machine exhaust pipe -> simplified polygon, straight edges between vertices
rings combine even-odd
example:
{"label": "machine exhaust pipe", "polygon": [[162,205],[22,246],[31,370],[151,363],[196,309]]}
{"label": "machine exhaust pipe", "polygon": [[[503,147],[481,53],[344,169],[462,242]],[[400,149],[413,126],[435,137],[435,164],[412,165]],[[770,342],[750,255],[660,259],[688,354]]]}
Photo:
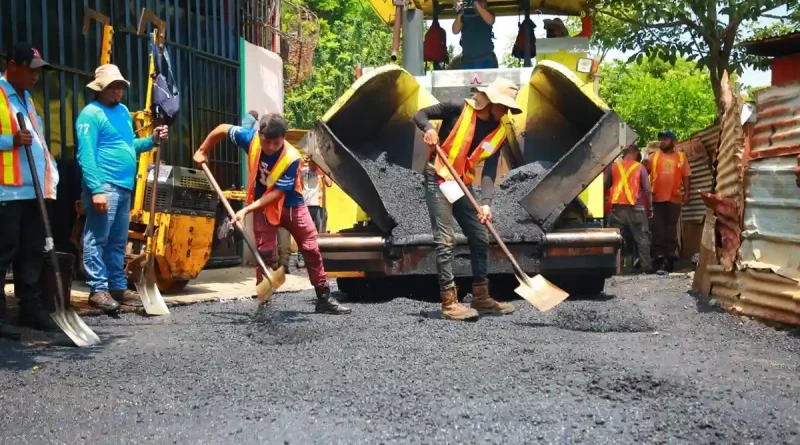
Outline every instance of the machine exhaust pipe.
{"label": "machine exhaust pipe", "polygon": [[623,243],[623,238],[617,229],[603,229],[601,230],[596,230],[569,232],[558,232],[545,234],[544,239],[544,245],[547,247],[621,247]]}
{"label": "machine exhaust pipe", "polygon": [[350,251],[380,251],[387,247],[389,243],[387,238],[380,236],[366,235],[325,234],[318,237],[318,245],[321,252]]}

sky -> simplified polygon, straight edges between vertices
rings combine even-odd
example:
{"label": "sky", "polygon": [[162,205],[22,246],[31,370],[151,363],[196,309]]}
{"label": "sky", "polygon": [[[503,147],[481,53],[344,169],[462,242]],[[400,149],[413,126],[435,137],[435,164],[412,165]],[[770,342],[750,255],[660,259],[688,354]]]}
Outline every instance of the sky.
{"label": "sky", "polygon": [[[495,36],[494,45],[500,63],[509,54],[512,43],[516,37],[518,30],[519,18],[515,16],[497,17],[493,28]],[[756,71],[748,68],[743,74],[741,80],[743,84],[754,87],[769,85],[771,80],[771,74],[767,71]],[[453,20],[440,20],[440,24],[447,34],[447,44],[455,46],[455,52],[460,53],[459,36],[454,36],[451,32]],[[532,17],[537,27],[535,31],[537,39],[546,37],[542,20],[556,16],[541,15]],[[617,50],[611,50],[607,56],[608,60],[621,59],[626,60],[633,52],[624,53]],[[771,14],[778,15],[786,14],[786,7],[782,7],[770,12]],[[771,19],[760,19],[759,25],[767,25],[775,21]]]}

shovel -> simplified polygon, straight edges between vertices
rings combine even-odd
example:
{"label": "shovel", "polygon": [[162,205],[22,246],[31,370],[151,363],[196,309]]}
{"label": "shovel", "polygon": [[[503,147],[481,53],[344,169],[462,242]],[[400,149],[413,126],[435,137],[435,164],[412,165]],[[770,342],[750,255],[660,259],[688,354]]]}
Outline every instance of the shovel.
{"label": "shovel", "polygon": [[[45,250],[49,255],[55,277],[57,294],[55,298],[56,311],[50,315],[59,327],[72,341],[77,347],[86,347],[100,343],[100,339],[94,331],[86,325],[74,310],[66,310],[64,304],[65,290],[61,277],[57,254],[54,248],[53,235],[45,202],[33,156],[31,146],[26,145],[25,150],[29,163],[33,185],[45,231]],[[26,129],[24,116],[21,112],[16,114],[20,130]]]}
{"label": "shovel", "polygon": [[202,163],[201,166],[230,217],[234,221],[234,225],[241,233],[249,249],[252,253],[264,274],[264,279],[257,286],[256,292],[258,297],[259,305],[268,304],[274,291],[284,284],[285,280],[285,270],[281,267],[274,271],[267,267],[258,251],[257,246],[245,230],[244,226],[240,222],[236,220],[236,214],[230,205],[223,192],[210,171],[206,163]]}
{"label": "shovel", "polygon": [[[569,294],[551,283],[539,274],[532,278],[526,275],[496,231],[492,223],[487,220],[485,224],[488,230],[511,263],[520,284],[514,291],[541,312],[549,311],[567,298]],[[477,212],[482,212],[479,205],[456,171],[439,145],[436,145],[436,152],[442,162],[448,169],[463,193],[468,199]]]}
{"label": "shovel", "polygon": [[146,241],[145,253],[131,260],[129,270],[136,270],[132,274],[136,288],[146,313],[150,315],[168,315],[170,312],[157,285],[155,264],[153,252],[153,246],[155,242],[155,227],[156,205],[160,167],[160,148],[155,147],[154,174],[151,196],[148,225],[145,233]]}

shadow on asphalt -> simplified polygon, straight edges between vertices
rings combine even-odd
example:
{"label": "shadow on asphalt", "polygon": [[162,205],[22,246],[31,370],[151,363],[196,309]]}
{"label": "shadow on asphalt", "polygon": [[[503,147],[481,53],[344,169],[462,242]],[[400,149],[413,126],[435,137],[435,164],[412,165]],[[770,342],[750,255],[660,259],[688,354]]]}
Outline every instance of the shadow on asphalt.
{"label": "shadow on asphalt", "polygon": [[93,360],[97,354],[103,351],[106,346],[128,336],[122,335],[99,334],[102,342],[92,347],[82,348],[76,347],[64,333],[43,333],[24,329],[22,340],[16,341],[5,339],[0,339],[0,370],[21,371],[33,371],[34,367],[40,365],[48,359]]}

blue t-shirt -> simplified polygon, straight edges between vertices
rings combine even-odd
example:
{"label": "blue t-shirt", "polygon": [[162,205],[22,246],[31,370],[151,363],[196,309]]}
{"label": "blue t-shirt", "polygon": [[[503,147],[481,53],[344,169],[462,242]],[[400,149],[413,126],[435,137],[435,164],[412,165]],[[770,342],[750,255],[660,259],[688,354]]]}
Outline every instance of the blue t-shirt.
{"label": "blue t-shirt", "polygon": [[[295,191],[294,186],[300,163],[299,159],[290,165],[281,177],[277,181],[274,188],[285,192],[284,207],[294,208],[305,203],[302,194]],[[258,199],[265,193],[267,179],[272,168],[278,160],[284,149],[283,146],[279,151],[272,155],[260,154],[258,178],[255,185],[255,194],[254,199]],[[249,155],[249,151],[250,145],[254,137],[258,137],[257,129],[248,129],[237,126],[232,126],[229,130],[228,135],[231,141],[241,148]]]}
{"label": "blue t-shirt", "polygon": [[95,101],[87,105],[81,112],[76,121],[76,129],[78,140],[78,148],[77,159],[82,171],[84,187],[92,194],[103,193],[103,184],[108,183],[133,191],[136,172],[137,155],[151,150],[154,146],[151,136],[135,139],[133,122],[127,107],[121,104],[111,108],[106,107]]}

